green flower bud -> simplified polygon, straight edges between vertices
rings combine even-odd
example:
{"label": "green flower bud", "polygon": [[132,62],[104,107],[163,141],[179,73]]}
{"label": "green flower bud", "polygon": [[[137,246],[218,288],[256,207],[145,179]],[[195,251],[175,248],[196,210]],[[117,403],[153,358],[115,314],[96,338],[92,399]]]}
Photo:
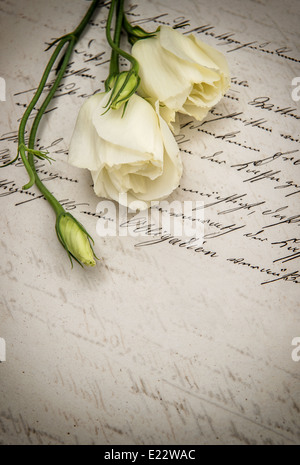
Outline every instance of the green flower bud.
{"label": "green flower bud", "polygon": [[138,40],[149,38],[155,36],[156,31],[152,33],[149,33],[144,30],[139,26],[138,25],[136,26],[131,27],[130,34],[130,42],[132,45]]}
{"label": "green flower bud", "polygon": [[82,225],[69,213],[63,212],[57,217],[56,224],[56,230],[58,238],[68,253],[71,261],[73,257],[79,264],[83,264],[89,266],[95,266],[95,255],[90,243],[91,238]]}
{"label": "green flower bud", "polygon": [[116,79],[117,74],[112,74],[108,76],[105,82],[105,91],[107,92],[112,89],[113,89]]}
{"label": "green flower bud", "polygon": [[129,42],[130,42],[132,46],[138,40],[147,38],[154,37],[157,32],[158,32],[159,28],[157,28],[157,30],[153,32],[147,32],[139,26],[138,25],[132,26],[128,21],[125,15],[123,17],[123,25],[127,33]]}
{"label": "green flower bud", "polygon": [[135,93],[139,85],[140,79],[137,73],[132,69],[129,71],[125,71],[120,73],[116,78],[113,88],[112,94],[110,100],[110,109],[119,109],[122,104],[126,103],[131,96]]}

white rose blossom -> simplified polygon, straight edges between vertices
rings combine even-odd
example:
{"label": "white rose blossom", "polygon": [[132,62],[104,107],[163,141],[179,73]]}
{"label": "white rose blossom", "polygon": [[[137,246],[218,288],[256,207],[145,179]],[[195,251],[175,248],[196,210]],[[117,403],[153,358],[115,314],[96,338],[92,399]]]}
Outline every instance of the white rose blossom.
{"label": "white rose blossom", "polygon": [[143,96],[152,98],[160,102],[160,113],[172,129],[178,132],[178,126],[176,122],[176,112],[182,113],[192,116],[198,120],[202,120],[213,106],[217,104],[230,86],[230,78],[228,65],[224,56],[218,51],[191,35],[186,36],[168,26],[161,26],[155,36],[137,41],[132,48],[132,54],[139,64],[139,74],[141,78],[141,83],[138,91]]}
{"label": "white rose blossom", "polygon": [[73,166],[90,169],[94,185],[94,190],[97,196],[115,200],[126,206],[130,206],[134,202],[135,208],[145,209],[150,206],[151,201],[158,201],[168,196],[173,190],[177,188],[182,174],[182,165],[178,146],[168,126],[158,113],[150,104],[141,97],[135,94],[130,97],[124,115],[123,108],[104,110],[109,98],[109,93],[98,93],[87,99],[79,111],[69,150],[69,161]]}

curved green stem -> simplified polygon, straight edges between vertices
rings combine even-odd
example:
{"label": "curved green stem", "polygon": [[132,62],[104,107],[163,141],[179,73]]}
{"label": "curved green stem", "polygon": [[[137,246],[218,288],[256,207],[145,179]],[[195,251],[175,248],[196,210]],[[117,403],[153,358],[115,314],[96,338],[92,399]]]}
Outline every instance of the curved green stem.
{"label": "curved green stem", "polygon": [[[110,31],[113,15],[116,7],[116,14],[115,29],[113,43],[119,48],[122,28],[123,7],[124,1],[116,0],[112,0],[108,16],[106,27],[106,36],[110,35],[109,36],[112,41]],[[109,70],[109,74],[105,81],[105,91],[108,92],[112,87],[116,77],[119,73],[119,55],[117,51],[112,47],[110,62]]]}
{"label": "curved green stem", "polygon": [[[63,76],[66,68],[68,64],[75,42],[75,38],[72,38],[65,53],[63,62],[53,85],[47,96],[43,102],[33,122],[32,127],[30,133],[28,146],[30,150],[34,148],[36,135],[40,121],[47,107],[56,91]],[[36,171],[34,161],[34,156],[31,152],[28,155],[28,161],[34,176],[35,183],[41,192],[44,196],[49,202],[57,214],[65,210],[50,192],[44,185],[40,179]],[[24,188],[28,188],[27,184]]]}
{"label": "curved green stem", "polygon": [[[113,40],[115,45],[119,47],[122,27],[122,6],[119,1],[117,1],[116,10],[116,20],[114,38]],[[118,54],[113,48],[111,54],[109,73],[109,76],[113,76],[119,73],[119,63]],[[112,2],[111,7],[111,9],[109,13],[109,20],[111,24],[112,19],[112,15],[114,7],[114,2]],[[121,12],[121,17],[120,14],[120,10]]]}
{"label": "curved green stem", "polygon": [[66,42],[66,40],[60,43],[59,43],[52,55],[46,67],[38,87],[34,96],[27,108],[22,118],[19,126],[18,135],[18,143],[19,141],[17,157],[13,160],[0,167],[5,167],[11,164],[16,161],[20,153],[22,160],[30,178],[29,184],[33,185],[34,181],[34,176],[31,169],[26,156],[25,143],[25,127],[29,117],[31,113],[39,99],[44,89],[47,80],[53,66],[62,48]]}
{"label": "curved green stem", "polygon": [[80,23],[73,32],[73,34],[72,35],[76,37],[76,41],[77,41],[85,28],[87,24],[91,18],[99,2],[99,0],[93,0],[93,1],[90,6],[85,15]]}
{"label": "curved green stem", "polygon": [[123,15],[123,27],[127,34],[129,42],[133,45],[137,40],[153,37],[155,36],[159,28],[156,31],[148,33],[138,25],[132,27],[130,23],[127,19],[126,15],[124,13]]}
{"label": "curved green stem", "polygon": [[[38,90],[41,88],[42,83],[46,84],[45,76],[48,76],[59,53],[64,45],[69,42],[56,78],[48,94],[44,100],[34,119],[30,133],[28,147],[30,149],[34,149],[36,135],[40,121],[46,109],[54,95],[64,74],[74,47],[74,46],[92,14],[99,1],[100,0],[94,0],[88,11],[78,27],[75,30],[72,34],[65,36],[61,40],[57,46],[49,62],[45,71]],[[23,188],[25,189],[31,187],[32,179],[33,176],[33,181],[55,211],[57,216],[58,215],[65,211],[62,206],[41,181],[36,171],[34,160],[34,154],[29,152],[26,160],[30,167],[31,177],[29,183]],[[28,108],[25,114],[28,120],[29,113],[27,117]],[[22,126],[25,130],[26,121]],[[52,67],[48,70],[50,62]],[[31,101],[31,112],[34,105],[33,106]],[[22,135],[24,138],[24,129]],[[35,101],[36,94],[34,98]],[[39,94],[40,97],[41,92]]]}
{"label": "curved green stem", "polygon": [[[38,87],[20,122],[18,133],[18,152],[16,158],[3,166],[7,166],[17,160],[20,153],[24,165],[29,175],[29,181],[22,189],[28,189],[35,183],[38,188],[54,210],[56,214],[56,224],[55,226],[58,239],[66,250],[72,264],[72,258],[82,265],[94,266],[96,257],[90,243],[90,237],[81,224],[70,214],[65,212],[64,208],[60,203],[46,187],[38,176],[35,165],[34,157],[50,160],[48,156],[48,152],[44,152],[34,149],[36,136],[40,121],[56,91],[64,74],[74,47],[100,0],[93,0],[93,1],[83,19],[73,32],[57,39],[49,45],[48,49],[57,44],[55,49],[45,69]],[[54,81],[51,85],[48,93],[37,112],[32,125],[29,137],[28,148],[25,144],[25,131],[27,122],[30,115],[45,88],[47,80],[59,55],[66,43],[68,43],[67,47],[58,64],[56,71],[56,77]],[[80,234],[79,240],[77,240],[78,234]],[[66,221],[69,222],[66,227]]]}
{"label": "curved green stem", "polygon": [[30,188],[34,183],[35,179],[34,174],[26,156],[25,143],[25,127],[29,117],[31,113],[39,99],[44,89],[46,82],[54,64],[61,50],[65,44],[67,39],[58,44],[49,61],[44,72],[36,93],[27,108],[22,118],[19,128],[18,136],[19,146],[19,152],[22,159],[24,165],[29,175],[29,182],[22,188],[26,189]]}
{"label": "curved green stem", "polygon": [[[136,61],[134,57],[123,50],[119,48],[119,44],[116,44],[112,38],[110,32],[112,20],[113,15],[116,2],[116,0],[112,0],[107,22],[106,27],[106,37],[108,42],[110,46],[117,54],[122,56],[129,61],[132,65],[134,71],[138,74],[138,70],[139,68],[137,60]],[[118,15],[117,20],[117,26],[119,25],[119,21],[123,22],[123,18],[124,14],[123,9],[124,1],[120,0],[119,3]]]}
{"label": "curved green stem", "polygon": [[[66,54],[68,54],[68,61],[73,48],[91,17],[99,1],[100,0],[93,0],[93,1],[83,19],[73,32],[60,38],[53,42],[50,46],[59,41],[55,49],[48,62],[34,96],[28,106],[20,122],[18,133],[18,152],[16,157],[11,161],[1,166],[1,168],[5,167],[15,162],[20,154],[23,163],[29,175],[29,182],[22,189],[29,189],[35,182],[35,174],[29,161],[26,155],[25,134],[25,129],[29,116],[37,103],[44,89],[50,73],[56,60],[65,44],[69,41],[69,45],[72,44],[72,48],[68,47]],[[38,125],[43,113],[43,112],[38,111],[39,116],[36,125]],[[53,95],[57,87],[56,86],[54,92],[50,91],[51,96],[46,106],[47,106]],[[64,59],[65,66],[64,71],[68,62]],[[61,80],[63,73],[59,75]],[[44,112],[46,107],[44,107]]]}

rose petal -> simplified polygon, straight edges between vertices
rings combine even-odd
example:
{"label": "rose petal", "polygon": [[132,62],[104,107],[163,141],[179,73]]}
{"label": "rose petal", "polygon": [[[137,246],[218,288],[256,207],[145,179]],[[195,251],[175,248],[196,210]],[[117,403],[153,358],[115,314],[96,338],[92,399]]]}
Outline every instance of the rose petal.
{"label": "rose petal", "polygon": [[[105,100],[99,104],[93,114],[92,120],[95,128],[98,134],[101,138],[114,145],[132,150],[134,150],[136,155],[140,152],[140,159],[148,159],[148,153],[154,158],[162,161],[163,157],[163,149],[156,115],[151,105],[142,98],[136,95],[132,95],[128,102],[123,118],[123,105],[120,109],[114,110],[111,109],[104,114],[105,109],[103,108]],[[121,163],[127,161],[124,159]]]}
{"label": "rose petal", "polygon": [[218,63],[211,59],[211,55],[207,54],[202,48],[198,46],[198,43],[193,40],[193,35],[184,35],[172,28],[167,26],[161,26],[160,31],[159,37],[160,43],[163,48],[179,58],[187,62],[205,67],[214,70],[219,70]]}
{"label": "rose petal", "polygon": [[[143,95],[154,97],[168,106],[178,111],[184,104],[195,83],[200,83],[205,82],[212,85],[216,80],[220,79],[218,72],[218,66],[210,60],[200,48],[198,56],[190,49],[198,49],[194,42],[171,28],[162,27],[158,37],[137,41],[132,48],[132,54],[137,59],[140,64],[141,88]],[[174,33],[176,39],[178,35],[188,46],[190,55],[180,50],[179,45],[171,47],[169,35],[169,33],[172,39]],[[202,61],[195,61],[190,57],[193,56]]]}
{"label": "rose petal", "polygon": [[229,79],[230,74],[228,64],[223,54],[219,52],[219,51],[200,40],[193,35],[190,35],[191,40],[203,51],[203,53],[207,54],[211,59],[217,66],[221,73]]}
{"label": "rose petal", "polygon": [[103,94],[99,93],[87,99],[80,109],[70,144],[68,162],[71,164],[80,168],[86,168],[90,170],[98,170],[103,165],[98,155],[102,153],[103,144],[96,131],[92,123],[92,116],[93,112],[103,98]]}

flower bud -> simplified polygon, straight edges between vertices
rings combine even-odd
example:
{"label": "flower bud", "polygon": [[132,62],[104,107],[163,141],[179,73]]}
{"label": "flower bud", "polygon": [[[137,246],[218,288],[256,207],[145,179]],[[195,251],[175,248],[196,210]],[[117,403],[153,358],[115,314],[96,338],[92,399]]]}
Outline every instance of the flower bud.
{"label": "flower bud", "polygon": [[127,21],[126,15],[123,15],[123,26],[127,33],[129,42],[133,45],[138,40],[155,36],[156,32],[160,31],[159,30],[159,26],[156,31],[152,32],[147,32],[139,26],[138,25],[132,26],[128,20]]}
{"label": "flower bud", "polygon": [[140,80],[139,76],[135,71],[131,69],[130,71],[126,71],[122,72],[117,76],[114,84],[110,101],[110,108],[115,109],[119,109],[122,104],[126,103],[131,96],[135,93],[138,87]]}
{"label": "flower bud", "polygon": [[171,27],[162,25],[154,37],[137,41],[132,48],[131,54],[137,61],[139,65],[139,73],[141,80],[140,93],[145,98],[149,98],[159,102],[160,114],[168,124],[172,131],[177,132],[179,127],[178,122],[178,113],[182,113],[193,117],[199,121],[203,120],[211,109],[220,101],[230,86],[230,74],[227,60],[223,54],[200,40],[196,36],[183,34]]}
{"label": "flower bud", "polygon": [[134,26],[130,28],[129,40],[132,45],[137,41],[143,39],[155,36],[155,32],[153,33],[149,33],[145,31],[139,26]]}
{"label": "flower bud", "polygon": [[63,212],[57,217],[56,224],[56,230],[58,238],[68,253],[72,263],[72,256],[78,263],[90,266],[95,266],[95,255],[90,243],[90,237],[82,225],[69,213]]}

